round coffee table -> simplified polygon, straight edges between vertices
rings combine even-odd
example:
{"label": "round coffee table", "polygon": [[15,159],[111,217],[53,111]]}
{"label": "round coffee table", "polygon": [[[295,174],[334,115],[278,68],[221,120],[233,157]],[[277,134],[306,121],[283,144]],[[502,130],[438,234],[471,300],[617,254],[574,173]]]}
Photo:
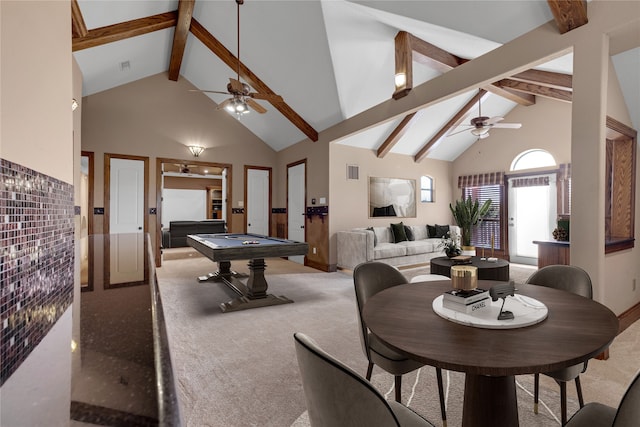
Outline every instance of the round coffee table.
{"label": "round coffee table", "polygon": [[[486,280],[509,281],[509,264],[506,260],[498,259],[495,261],[491,261],[481,260],[481,257],[473,256],[470,264],[459,264],[462,265],[471,265],[478,268],[478,280]],[[451,268],[453,265],[457,265],[453,260],[447,257],[438,257],[430,260],[430,273],[443,275],[451,278]]]}

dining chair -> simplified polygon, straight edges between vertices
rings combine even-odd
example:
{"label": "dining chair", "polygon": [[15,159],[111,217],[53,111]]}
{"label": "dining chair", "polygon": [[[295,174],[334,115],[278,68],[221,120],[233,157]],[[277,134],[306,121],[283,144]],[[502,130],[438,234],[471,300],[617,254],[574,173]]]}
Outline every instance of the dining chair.
{"label": "dining chair", "polygon": [[[395,377],[395,400],[401,404],[401,391],[402,375],[420,368],[424,365],[405,356],[393,350],[383,343],[373,334],[369,331],[363,319],[362,312],[368,299],[379,292],[391,287],[408,283],[406,278],[396,267],[380,262],[373,261],[360,264],[354,269],[353,274],[359,321],[360,325],[359,331],[363,351],[368,360],[368,366],[365,378],[370,381],[374,365],[378,366]],[[436,368],[436,373],[443,426],[447,427],[442,374],[441,368]]]}
{"label": "dining chair", "polygon": [[637,427],[640,423],[640,370],[635,376],[625,393],[618,407],[614,408],[597,402],[589,403],[577,411],[565,426],[570,427]]}
{"label": "dining chair", "polygon": [[296,355],[302,379],[309,420],[312,427],[393,426],[434,427],[431,423],[401,403],[386,400],[371,384],[360,375],[320,348],[314,340],[302,333],[296,332],[294,336]]}
{"label": "dining chair", "polygon": [[[587,272],[580,267],[567,265],[548,265],[536,271],[527,279],[526,283],[558,289],[573,293],[588,298],[592,299],[592,282]],[[584,407],[584,403],[579,375],[587,370],[587,361],[555,371],[542,373],[552,378],[559,384],[561,397],[561,422],[563,426],[567,423],[566,387],[566,383],[573,380],[575,381],[580,408]],[[534,413],[538,414],[539,388],[539,374],[534,374]]]}

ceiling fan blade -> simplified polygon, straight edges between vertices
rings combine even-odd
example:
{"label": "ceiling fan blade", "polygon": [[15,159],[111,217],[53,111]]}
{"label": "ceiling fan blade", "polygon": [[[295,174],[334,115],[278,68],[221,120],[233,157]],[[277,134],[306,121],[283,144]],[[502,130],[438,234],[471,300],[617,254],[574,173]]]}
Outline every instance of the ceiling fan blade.
{"label": "ceiling fan blade", "polygon": [[450,133],[446,136],[448,137],[465,132],[471,129],[471,127],[468,127],[468,128],[456,131],[456,132]]}
{"label": "ceiling fan blade", "polygon": [[218,110],[225,108],[226,106],[232,102],[233,98],[229,98],[220,103],[216,108]]}
{"label": "ceiling fan blade", "polygon": [[522,124],[520,123],[498,123],[491,126],[494,128],[501,128],[518,129],[522,127]]}
{"label": "ceiling fan blade", "polygon": [[242,83],[238,80],[236,79],[230,78],[230,84],[232,89],[240,93],[244,93],[244,87]]}
{"label": "ceiling fan blade", "polygon": [[249,94],[250,97],[256,99],[260,99],[265,100],[271,102],[284,102],[282,96],[274,94],[267,94],[254,92]]}
{"label": "ceiling fan blade", "polygon": [[490,118],[483,123],[488,124],[494,124],[500,121],[504,120],[504,118],[500,116],[495,116]]}
{"label": "ceiling fan blade", "polygon": [[249,99],[245,99],[246,103],[253,109],[260,114],[263,114],[267,112],[267,110],[251,98],[247,98]]}
{"label": "ceiling fan blade", "polygon": [[230,93],[221,91],[205,90],[188,90],[191,92],[211,93],[221,94],[230,95],[228,94]]}

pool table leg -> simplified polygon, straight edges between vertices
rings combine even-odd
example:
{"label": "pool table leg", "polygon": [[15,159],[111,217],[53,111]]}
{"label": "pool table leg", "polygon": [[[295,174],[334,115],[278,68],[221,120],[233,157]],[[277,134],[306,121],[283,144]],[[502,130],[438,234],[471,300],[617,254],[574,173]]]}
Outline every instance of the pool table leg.
{"label": "pool table leg", "polygon": [[264,275],[266,264],[264,259],[252,259],[248,262],[249,270],[249,276],[246,285],[236,278],[239,274],[231,270],[229,261],[218,261],[219,270],[215,273],[203,277],[199,279],[200,281],[207,280],[212,280],[221,281],[240,296],[219,305],[223,313],[259,307],[292,303],[293,301],[283,296],[276,296],[271,294],[267,294],[268,285]]}

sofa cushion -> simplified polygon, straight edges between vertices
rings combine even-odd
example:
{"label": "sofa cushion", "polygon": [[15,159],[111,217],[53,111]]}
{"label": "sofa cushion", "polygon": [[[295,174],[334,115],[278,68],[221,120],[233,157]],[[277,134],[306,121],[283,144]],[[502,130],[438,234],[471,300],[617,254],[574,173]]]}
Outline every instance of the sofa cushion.
{"label": "sofa cushion", "polygon": [[434,225],[426,225],[427,231],[428,229],[428,234],[429,238],[437,237],[436,236],[436,230]]}
{"label": "sofa cushion", "polygon": [[412,232],[414,238],[409,240],[414,240],[416,241],[425,239],[429,238],[427,227],[423,225],[414,225],[412,226],[406,226],[411,230],[411,234]]}
{"label": "sofa cushion", "polygon": [[409,240],[408,239],[405,230],[403,222],[399,222],[401,223],[391,223],[390,226],[393,238],[393,242],[398,243]]}
{"label": "sofa cushion", "polygon": [[405,225],[404,227],[406,236],[408,241],[414,241],[415,239],[415,235],[414,237],[413,231],[411,227]]}
{"label": "sofa cushion", "polygon": [[430,240],[408,241],[402,242],[397,245],[403,245],[406,249],[406,255],[411,255],[429,253],[436,251],[438,243],[434,243],[434,242]]}
{"label": "sofa cushion", "polygon": [[379,243],[374,249],[374,259],[380,259],[404,256],[406,255],[406,247],[400,244],[388,243]]}
{"label": "sofa cushion", "polygon": [[447,237],[447,233],[449,233],[450,229],[449,225],[441,225],[435,224],[435,233],[432,237],[430,234],[430,237],[443,238]]}
{"label": "sofa cushion", "polygon": [[393,236],[392,236],[390,227],[373,227],[374,234],[378,245],[381,243],[394,243]]}

